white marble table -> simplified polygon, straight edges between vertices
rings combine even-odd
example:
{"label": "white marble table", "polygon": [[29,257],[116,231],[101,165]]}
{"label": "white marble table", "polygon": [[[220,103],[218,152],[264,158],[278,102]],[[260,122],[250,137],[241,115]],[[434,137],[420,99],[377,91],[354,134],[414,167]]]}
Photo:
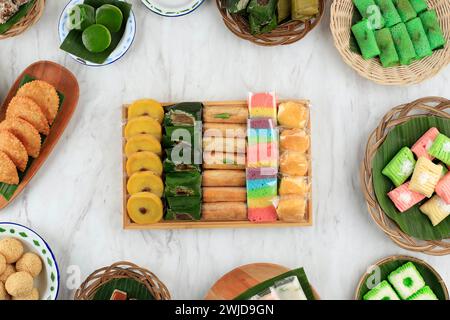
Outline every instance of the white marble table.
{"label": "white marble table", "polygon": [[[57,21],[66,1],[49,0],[42,19],[22,36],[0,42],[0,99],[4,98],[13,81],[24,68],[39,59],[53,60],[69,68],[78,78],[81,94],[79,105],[71,122],[54,152],[23,194],[9,207],[1,212],[0,220],[12,221],[27,225],[42,235],[52,246],[62,270],[60,299],[72,299],[78,265],[82,280],[95,269],[119,260],[129,260],[153,270],[168,287],[174,299],[201,299],[216,279],[236,266],[253,262],[273,262],[291,267],[304,266],[311,281],[324,299],[351,299],[360,276],[368,265],[383,257],[394,254],[409,254],[393,243],[378,229],[369,216],[360,189],[358,170],[367,136],[385,112],[394,106],[428,95],[449,96],[449,68],[428,82],[407,88],[394,88],[379,86],[360,77],[342,61],[334,47],[328,25],[328,13],[318,28],[302,41],[286,47],[262,48],[237,38],[226,29],[212,0],[208,1],[191,15],[176,19],[162,18],[150,12],[137,0],[133,0],[138,25],[137,36],[133,47],[123,59],[111,66],[100,68],[83,67],[58,49]],[[138,98],[152,97],[162,101],[244,99],[248,91],[274,90],[282,97],[309,98],[313,104],[314,226],[309,228],[220,230],[126,231],[122,230],[121,104]],[[450,257],[434,257],[410,253],[431,263],[450,286]]]}

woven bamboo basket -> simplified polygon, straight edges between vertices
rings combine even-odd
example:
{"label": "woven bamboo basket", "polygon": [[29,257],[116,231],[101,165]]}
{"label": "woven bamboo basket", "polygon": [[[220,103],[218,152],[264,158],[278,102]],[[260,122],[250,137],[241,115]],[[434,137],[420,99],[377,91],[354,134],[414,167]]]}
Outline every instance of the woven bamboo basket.
{"label": "woven bamboo basket", "polygon": [[[374,266],[380,266],[389,262],[399,260],[405,260],[409,261],[426,266],[435,276],[438,280],[445,294],[445,300],[449,300],[449,295],[447,286],[442,278],[433,267],[424,261],[413,257],[401,255],[395,255],[383,259],[375,263]],[[355,292],[354,300],[358,300],[360,291],[363,286],[366,279],[370,274],[366,272],[361,278],[358,284],[357,288]]]}
{"label": "woven bamboo basket", "polygon": [[0,35],[0,40],[8,38],[14,37],[24,32],[38,21],[42,15],[44,10],[45,4],[45,0],[36,0],[33,6],[25,16],[10,29],[4,33]]}
{"label": "woven bamboo basket", "polygon": [[438,241],[425,241],[414,238],[402,232],[396,223],[389,218],[379,205],[373,188],[372,171],[372,161],[378,149],[384,141],[390,129],[415,117],[425,115],[436,116],[450,119],[450,114],[445,110],[450,109],[450,100],[439,97],[426,97],[407,104],[401,105],[391,110],[383,117],[378,126],[370,135],[365,152],[365,156],[360,169],[360,176],[362,188],[367,204],[369,212],[375,222],[396,244],[405,249],[417,252],[422,252],[426,254],[438,256],[446,255],[450,254],[450,239],[446,239]]}
{"label": "woven bamboo basket", "polygon": [[351,26],[354,9],[353,0],[334,0],[331,7],[331,19],[330,26],[335,45],[345,62],[354,69],[362,76],[377,83],[384,85],[408,85],[420,83],[434,76],[450,63],[450,1],[446,0],[428,0],[428,4],[429,8],[436,9],[447,43],[443,49],[435,51],[432,56],[426,58],[415,62],[408,66],[400,66],[388,68],[384,68],[381,64],[378,59],[364,60],[360,54],[351,51],[350,46]]}
{"label": "woven bamboo basket", "polygon": [[116,279],[131,278],[143,284],[153,296],[157,300],[170,300],[171,298],[169,291],[166,287],[158,278],[158,277],[151,272],[132,263],[123,261],[115,263],[110,266],[99,269],[94,272],[84,281],[76,292],[74,298],[76,300],[92,300],[98,289],[109,281]]}
{"label": "woven bamboo basket", "polygon": [[249,27],[249,23],[247,19],[241,15],[237,14],[230,14],[226,8],[226,0],[216,0],[217,6],[225,24],[232,33],[241,38],[261,46],[269,46],[288,45],[300,40],[306,36],[320,21],[325,11],[325,0],[319,0],[319,13],[316,17],[305,22],[299,21],[290,21],[280,24],[276,29],[269,33],[257,35],[251,35]]}

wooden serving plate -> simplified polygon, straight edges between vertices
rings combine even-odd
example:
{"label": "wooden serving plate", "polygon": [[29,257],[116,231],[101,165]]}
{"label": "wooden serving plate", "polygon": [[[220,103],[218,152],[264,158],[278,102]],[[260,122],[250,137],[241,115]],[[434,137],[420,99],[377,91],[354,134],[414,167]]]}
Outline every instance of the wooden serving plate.
{"label": "wooden serving plate", "polygon": [[[130,229],[138,230],[149,229],[202,229],[225,228],[264,228],[287,227],[301,227],[312,226],[313,222],[312,192],[309,193],[307,212],[305,221],[292,223],[280,221],[263,223],[255,223],[247,220],[243,221],[171,221],[163,220],[157,223],[153,224],[142,225],[134,223],[129,217],[127,211],[127,201],[129,197],[126,188],[127,183],[126,162],[125,149],[126,141],[124,131],[127,121],[127,111],[128,105],[124,105],[122,109],[122,121],[123,125],[122,129],[123,153],[123,229]],[[247,106],[247,100],[239,100],[237,101],[226,101],[202,102],[205,108],[212,106]],[[310,182],[312,182],[312,155],[311,150],[312,143],[310,143],[310,147],[307,153],[309,160],[309,165],[308,176]],[[305,100],[291,99],[279,100],[278,104],[288,101],[305,102]],[[163,107],[167,107],[177,103],[162,103]],[[309,120],[307,128],[311,132],[311,121]]]}
{"label": "wooden serving plate", "polygon": [[32,163],[21,180],[17,189],[9,201],[0,196],[0,209],[4,208],[14,200],[19,195],[41,167],[52,151],[63,133],[71,118],[77,105],[79,97],[79,88],[77,80],[73,74],[66,68],[56,63],[49,61],[39,61],[27,67],[17,79],[11,88],[7,96],[0,109],[0,121],[4,120],[7,107],[12,98],[16,95],[20,83],[24,76],[28,75],[39,80],[43,80],[54,86],[56,90],[64,95],[64,100],[47,137],[42,145],[40,154],[38,158],[34,159]]}
{"label": "wooden serving plate", "polygon": [[[289,271],[289,269],[280,265],[268,263],[255,263],[238,267],[220,278],[211,288],[206,295],[205,300],[232,300],[244,292],[260,283],[278,276]],[[314,288],[311,288],[316,299],[319,300],[320,298]]]}

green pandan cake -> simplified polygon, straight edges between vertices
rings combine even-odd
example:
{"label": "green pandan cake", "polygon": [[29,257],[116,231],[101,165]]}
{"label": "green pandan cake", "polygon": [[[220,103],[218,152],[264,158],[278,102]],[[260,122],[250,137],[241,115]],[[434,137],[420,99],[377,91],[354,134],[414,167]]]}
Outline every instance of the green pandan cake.
{"label": "green pandan cake", "polygon": [[446,165],[450,165],[450,138],[449,138],[443,134],[439,134],[434,141],[430,149],[429,150],[429,154],[445,163]]}
{"label": "green pandan cake", "polygon": [[419,290],[407,299],[408,300],[438,300],[437,296],[434,293],[429,286],[425,286]]}
{"label": "green pandan cake", "polygon": [[382,174],[388,177],[394,184],[397,187],[403,184],[411,175],[413,173],[416,162],[413,154],[411,150],[407,147],[403,147],[386,166],[383,170]]}
{"label": "green pandan cake", "polygon": [[368,292],[363,296],[363,300],[400,300],[398,296],[390,284],[385,280],[379,284]]}
{"label": "green pandan cake", "polygon": [[406,300],[425,286],[425,282],[421,275],[412,262],[408,262],[397,269],[391,273],[388,277],[389,282],[391,283],[398,294],[402,300]]}

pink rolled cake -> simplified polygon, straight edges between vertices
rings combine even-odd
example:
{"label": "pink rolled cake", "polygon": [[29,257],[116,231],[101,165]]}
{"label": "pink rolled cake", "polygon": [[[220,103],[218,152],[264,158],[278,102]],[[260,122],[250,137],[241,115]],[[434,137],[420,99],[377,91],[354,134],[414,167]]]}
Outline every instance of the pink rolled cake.
{"label": "pink rolled cake", "polygon": [[439,133],[438,129],[434,127],[432,127],[423,135],[416,142],[412,147],[411,149],[413,152],[417,157],[418,158],[423,156],[424,157],[428,158],[429,160],[433,160],[434,158],[428,152],[428,150],[431,146],[438,135]]}
{"label": "pink rolled cake", "polygon": [[448,172],[438,183],[435,189],[436,192],[438,196],[444,200],[447,204],[450,204],[450,172]]}
{"label": "pink rolled cake", "polygon": [[396,207],[401,213],[409,209],[424,199],[425,199],[425,196],[417,192],[409,190],[409,182],[406,182],[388,193],[388,196],[392,201]]}

